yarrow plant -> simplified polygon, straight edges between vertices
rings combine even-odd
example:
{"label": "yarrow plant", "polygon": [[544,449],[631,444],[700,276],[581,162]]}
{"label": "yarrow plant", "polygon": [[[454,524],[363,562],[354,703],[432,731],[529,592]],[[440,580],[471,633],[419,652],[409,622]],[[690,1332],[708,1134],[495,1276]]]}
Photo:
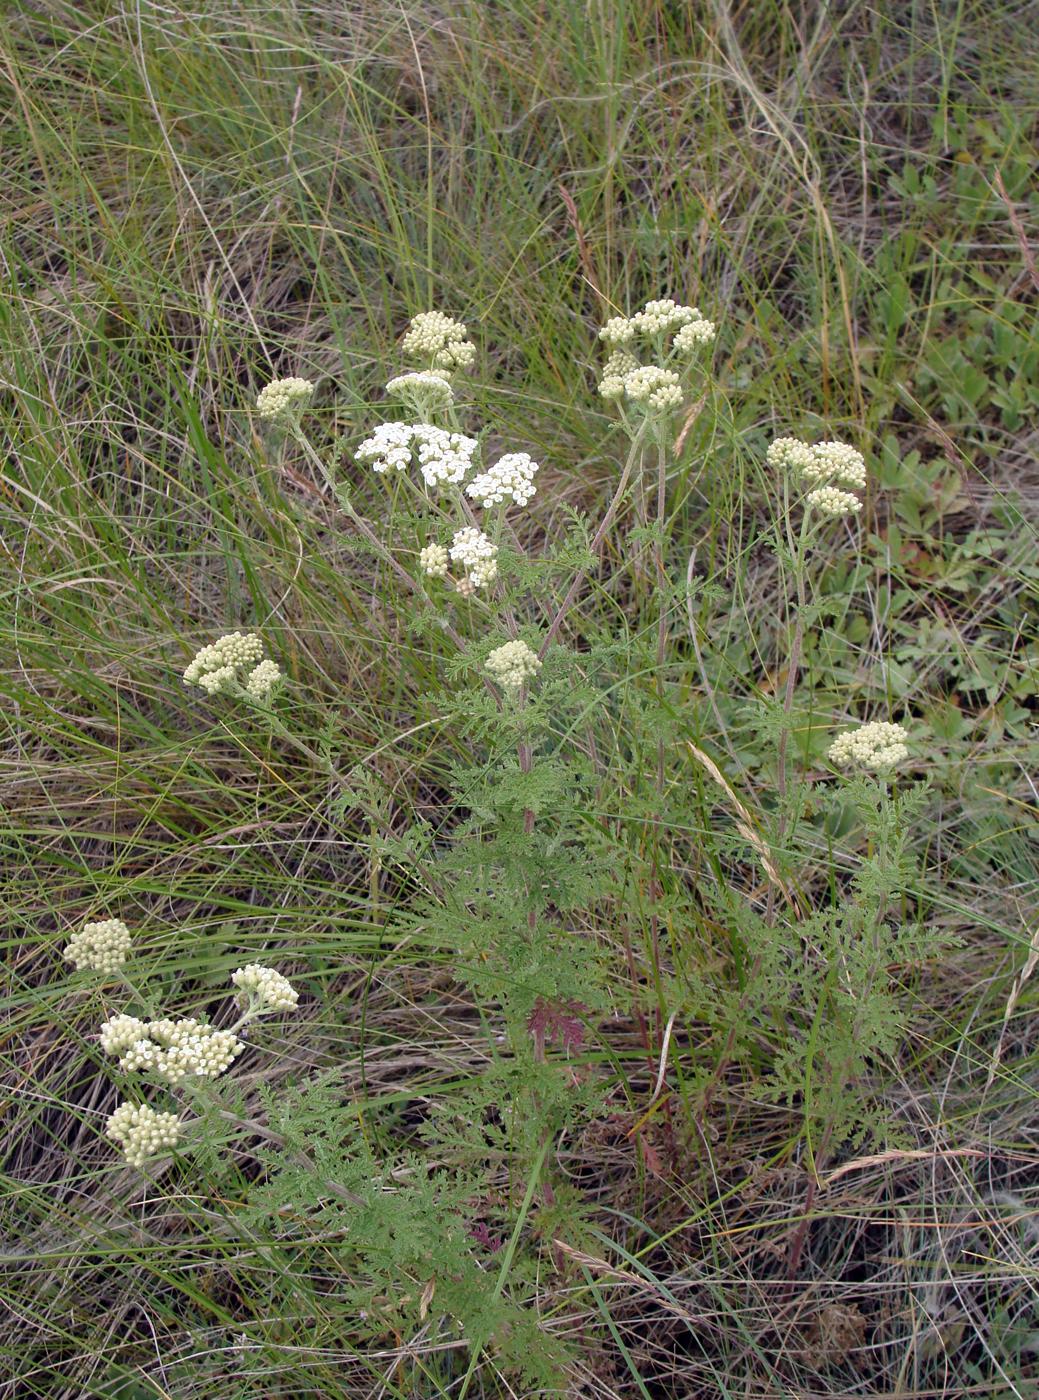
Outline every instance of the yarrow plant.
{"label": "yarrow plant", "polygon": [[289,377],[274,381],[266,386],[260,393],[257,400],[257,411],[260,418],[268,423],[285,424],[296,421],[313,398],[315,387],[310,381],[297,377]]}
{"label": "yarrow plant", "polygon": [[[149,1079],[172,1090],[221,1078],[247,1047],[237,1033],[258,1017],[295,1009],[299,994],[282,974],[258,963],[237,969],[230,980],[238,995],[241,1013],[231,1026],[221,1028],[195,1017],[145,1019],[125,1011],[109,1017],[100,1027],[98,1039],[103,1053],[116,1060],[122,1073]],[[137,1169],[179,1143],[187,1125],[180,1112],[126,1100],[107,1118],[106,1135],[122,1147],[126,1162]],[[122,966],[131,943],[130,929],[121,920],[115,919],[89,924],[70,943],[65,955],[79,967],[108,973]]]}

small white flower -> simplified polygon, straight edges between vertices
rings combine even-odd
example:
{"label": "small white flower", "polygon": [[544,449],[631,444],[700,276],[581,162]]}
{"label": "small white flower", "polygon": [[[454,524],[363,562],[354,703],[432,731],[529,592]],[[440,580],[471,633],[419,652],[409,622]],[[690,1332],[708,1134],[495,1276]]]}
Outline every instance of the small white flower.
{"label": "small white flower", "polygon": [[527,453],[511,453],[503,456],[491,467],[474,477],[466,488],[467,495],[479,502],[486,509],[510,500],[519,506],[525,506],[537,491],[532,479],[540,467]]}
{"label": "small white flower", "polygon": [[297,1005],[299,994],[284,976],[275,970],[258,964],[250,964],[236,970],[231,977],[232,984],[238,988],[243,1002],[256,1012],[262,1014],[293,1010]]}
{"label": "small white flower", "polygon": [[468,570],[467,579],[473,589],[492,583],[497,576],[497,548],[485,534],[475,527],[466,526],[455,533],[449,552],[451,559],[463,565]]}
{"label": "small white flower", "polygon": [[862,502],[852,494],[833,486],[823,486],[809,492],[805,498],[806,503],[825,516],[837,517],[860,512],[862,508]]}
{"label": "small white flower", "polygon": [[690,355],[712,342],[716,335],[715,323],[705,318],[700,317],[689,321],[679,329],[672,342],[674,349],[684,355]]}
{"label": "small white flower", "polygon": [[297,377],[289,377],[274,381],[266,386],[259,394],[256,405],[259,416],[264,420],[286,422],[298,417],[309,403],[314,393],[314,385],[308,381]]}
{"label": "small white flower", "polygon": [[264,700],[268,698],[273,690],[283,679],[283,675],[279,666],[271,660],[263,660],[248,675],[245,682],[245,689],[252,698],[259,700]]}
{"label": "small white flower", "polygon": [[639,367],[626,376],[624,383],[626,397],[635,404],[647,407],[655,412],[664,413],[682,405],[683,396],[678,375],[674,372],[654,365]]}
{"label": "small white flower", "polygon": [[436,578],[445,578],[448,572],[449,564],[449,554],[447,548],[437,543],[433,543],[424,547],[419,553],[419,564],[422,571],[426,576]]}
{"label": "small white flower", "polygon": [[542,663],[530,647],[523,640],[509,641],[492,651],[486,659],[485,668],[491,678],[510,694],[516,693],[541,670]]}
{"label": "small white flower", "polygon": [[221,637],[214,643],[199,650],[184,672],[184,683],[195,685],[211,694],[232,691],[241,671],[254,668],[263,658],[263,645],[259,635],[236,632]]}
{"label": "small white flower", "polygon": [[392,378],[386,385],[386,391],[389,396],[402,399],[419,413],[423,415],[434,409],[444,407],[454,399],[454,393],[445,371],[430,370],[410,372]]}
{"label": "small white flower", "polygon": [[411,429],[421,472],[426,484],[434,488],[447,484],[460,484],[473,464],[473,458],[478,448],[477,440],[456,432],[451,433],[429,424],[418,424]]}
{"label": "small white flower", "polygon": [[78,970],[91,969],[105,973],[113,973],[125,963],[131,948],[131,934],[126,924],[117,918],[102,921],[85,923],[81,931],[71,937],[64,951],[65,960],[71,962]]}
{"label": "small white flower", "polygon": [[804,479],[810,483],[831,484],[862,490],[866,485],[866,467],[862,454],[848,444],[836,441],[831,441],[815,445],[812,449],[812,461],[801,468]]}
{"label": "small white flower", "polygon": [[122,1147],[126,1161],[132,1166],[140,1168],[147,1159],[175,1146],[180,1134],[180,1121],[174,1113],[154,1111],[147,1105],[124,1102],[107,1118],[106,1135]]}
{"label": "small white flower", "polygon": [[475,346],[467,340],[467,329],[465,325],[438,311],[419,314],[413,318],[401,342],[403,352],[414,360],[427,360],[431,368],[449,371],[470,366],[475,358]]}
{"label": "small white flower", "polygon": [[100,1029],[100,1042],[102,1049],[106,1054],[116,1057],[123,1055],[139,1040],[147,1035],[147,1024],[138,1018],[127,1014],[121,1014],[109,1019]]}
{"label": "small white flower", "polygon": [[871,721],[841,735],[833,741],[828,750],[828,756],[834,764],[844,767],[854,766],[866,771],[885,771],[908,758],[908,735],[900,724],[882,721]]}
{"label": "small white flower", "polygon": [[636,332],[635,326],[631,320],[625,317],[618,316],[609,319],[599,332],[599,339],[612,346],[620,346],[629,344],[634,340]]}
{"label": "small white flower", "polygon": [[410,466],[412,458],[412,441],[414,430],[410,425],[398,423],[382,423],[376,427],[372,434],[361,443],[354,453],[355,460],[362,465],[368,465],[376,474],[384,474],[391,470],[403,471]]}

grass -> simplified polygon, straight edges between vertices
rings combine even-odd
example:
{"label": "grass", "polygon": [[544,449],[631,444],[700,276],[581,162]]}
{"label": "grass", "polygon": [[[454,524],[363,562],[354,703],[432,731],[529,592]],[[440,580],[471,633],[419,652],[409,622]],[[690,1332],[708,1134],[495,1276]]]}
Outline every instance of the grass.
{"label": "grass", "polygon": [[[600,320],[658,295],[696,302],[719,323],[712,400],[667,482],[668,651],[659,667],[651,557],[638,496],[626,505],[564,639],[578,654],[615,648],[604,699],[572,725],[598,775],[585,819],[620,878],[573,930],[615,952],[618,969],[613,1014],[593,1029],[583,1062],[605,1082],[608,1106],[557,1146],[558,1167],[589,1218],[561,1255],[534,1206],[521,1230],[543,1328],[570,1341],[570,1394],[594,1396],[1031,1396],[1039,1378],[1035,990],[1027,958],[1037,930],[1036,325],[1037,69],[1027,4],[604,4],[171,6],[36,1],[10,10],[0,40],[4,103],[0,413],[4,437],[2,611],[5,1144],[0,1352],[4,1396],[437,1396],[521,1394],[494,1359],[426,1329],[373,1336],[341,1302],[344,1264],[327,1241],[231,1229],[259,1171],[253,1142],[237,1140],[147,1184],[119,1164],[101,1133],[117,1095],[94,1039],[101,1012],[120,1008],[118,983],[91,994],[60,962],[66,933],[88,916],[126,918],[162,1003],[218,1005],[230,970],[275,949],[304,998],[237,1075],[250,1115],[260,1088],[335,1067],[381,1152],[413,1143],[427,1106],[459,1097],[488,1067],[488,1015],[459,987],[456,947],[431,930],[392,937],[392,920],[430,890],[386,840],[438,815],[467,742],[441,704],[447,648],[410,627],[384,571],[335,520],[305,460],[260,439],[251,410],[257,388],[281,373],[317,380],[319,434],[353,443],[372,422],[407,317],[433,305],[465,318],[480,345],[472,416],[546,464],[525,539],[534,546],[604,512],[618,472],[618,435],[595,390]],[[806,1033],[803,1007],[727,1055],[724,1013],[744,987],[727,900],[763,906],[769,880],[734,826],[748,819],[802,899],[839,887],[860,858],[854,825],[814,821],[821,756],[834,727],[865,713],[909,717],[931,789],[912,836],[914,910],[958,943],[940,958],[891,969],[911,1030],[858,1088],[898,1129],[830,1157],[814,1198],[799,1105],[766,1101],[762,1086],[777,1048]],[[789,746],[811,777],[792,829],[780,840],[768,703],[783,693],[790,580],[765,544],[776,507],[763,449],[774,433],[830,430],[868,448],[872,488],[863,529],[831,536]],[[284,710],[297,734],[328,741],[340,771],[368,774],[363,802],[336,807],[326,777],[284,744],[184,690],[178,676],[197,646],[233,626],[257,627],[291,679]],[[645,870],[650,848],[663,852],[664,966],[655,960]],[[670,1015],[669,1127],[652,1095]],[[381,498],[354,472],[354,493],[377,518]],[[722,768],[723,787],[688,748],[690,741]],[[792,1243],[807,1218],[795,1277],[787,1279]]]}

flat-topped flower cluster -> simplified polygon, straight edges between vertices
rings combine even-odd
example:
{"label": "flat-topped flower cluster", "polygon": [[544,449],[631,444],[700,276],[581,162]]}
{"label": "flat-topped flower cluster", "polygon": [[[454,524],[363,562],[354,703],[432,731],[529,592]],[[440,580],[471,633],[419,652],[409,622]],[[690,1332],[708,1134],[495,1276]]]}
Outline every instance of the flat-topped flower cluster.
{"label": "flat-topped flower cluster", "polygon": [[211,696],[223,694],[265,703],[283,676],[276,662],[264,658],[263,642],[257,634],[236,632],[219,637],[217,641],[201,648],[184,671],[183,678],[186,684],[197,686]]}
{"label": "flat-topped flower cluster", "polygon": [[766,460],[771,467],[791,472],[795,480],[810,488],[804,498],[806,504],[825,516],[837,517],[860,513],[863,502],[852,492],[865,490],[866,470],[863,455],[852,446],[838,441],[828,441],[812,446],[796,437],[781,437],[774,440],[767,451]]}
{"label": "flat-topped flower cluster", "polygon": [[[630,317],[617,316],[609,319],[599,332],[599,337],[611,351],[604,365],[598,387],[600,396],[650,418],[663,419],[682,407],[686,397],[681,381],[700,352],[712,343],[716,335],[716,326],[697,307],[679,304],[670,298],[647,301],[643,309]],[[634,352],[640,346],[646,347],[653,357],[650,363],[642,363]]]}

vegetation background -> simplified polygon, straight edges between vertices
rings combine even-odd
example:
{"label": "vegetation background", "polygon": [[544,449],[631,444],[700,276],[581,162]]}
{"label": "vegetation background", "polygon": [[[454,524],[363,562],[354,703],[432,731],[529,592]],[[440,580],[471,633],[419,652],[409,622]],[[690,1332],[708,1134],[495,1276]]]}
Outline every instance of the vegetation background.
{"label": "vegetation background", "polygon": [[[0,1395],[64,1397],[455,1396],[468,1362],[428,1329],[371,1336],[323,1239],[226,1233],[259,1168],[246,1138],[141,1185],[100,1135],[116,1094],[96,1047],[99,1000],[71,981],[59,954],[69,930],[87,917],[125,917],[170,994],[211,995],[237,964],[276,950],[304,1005],[239,1072],[245,1095],[333,1068],[379,1142],[418,1143],[426,1105],[460,1096],[486,1066],[485,1010],[459,991],[447,942],[387,937],[386,908],[408,897],[380,842],[434,815],[465,738],[437,720],[442,660],[409,638],[378,568],[339,534],[307,462],[261,441],[250,412],[258,388],[281,373],[317,380],[321,432],[353,442],[372,422],[407,317],[433,306],[465,319],[480,346],[473,415],[544,464],[529,528],[532,544],[604,509],[623,449],[595,388],[602,317],[671,294],[717,319],[715,412],[670,482],[667,551],[675,582],[692,584],[671,620],[666,777],[667,977],[713,991],[671,1026],[667,1131],[652,1096],[662,1047],[654,961],[637,901],[596,906],[580,936],[632,947],[633,981],[577,1058],[604,1075],[610,1107],[559,1145],[559,1162],[587,1216],[567,1255],[535,1218],[522,1246],[542,1327],[570,1345],[569,1394],[605,1397],[1034,1396],[1039,1375],[1039,1115],[1037,1111],[1037,634],[1037,19],[1035,3],[549,0],[440,4],[8,0],[3,8],[0,355],[3,695],[4,1173]],[[776,508],[763,450],[774,433],[825,428],[865,448],[873,487],[861,529],[832,535],[792,743],[810,778],[836,725],[862,715],[908,719],[929,795],[912,831],[916,911],[956,947],[891,973],[912,1029],[859,1087],[889,1126],[840,1158],[811,1195],[798,1105],[764,1100],[761,1078],[801,1012],[732,1057],[707,1004],[737,995],[720,893],[761,900],[762,869],[737,839],[737,820],[768,830],[777,777],[759,706],[781,688],[787,581],[762,541]],[[601,781],[587,820],[630,858],[637,896],[656,775],[659,716],[643,702],[658,666],[636,510],[621,517],[568,640],[577,651],[624,638],[626,667],[592,723]],[[287,747],[186,692],[179,675],[196,646],[235,626],[256,626],[289,674],[292,724],[372,776],[366,814],[332,812],[326,778]],[[850,866],[843,832],[800,826],[782,860],[800,890],[836,889]],[[486,1354],[468,1393],[521,1394]],[[714,758],[728,788],[691,756],[686,740]]]}

